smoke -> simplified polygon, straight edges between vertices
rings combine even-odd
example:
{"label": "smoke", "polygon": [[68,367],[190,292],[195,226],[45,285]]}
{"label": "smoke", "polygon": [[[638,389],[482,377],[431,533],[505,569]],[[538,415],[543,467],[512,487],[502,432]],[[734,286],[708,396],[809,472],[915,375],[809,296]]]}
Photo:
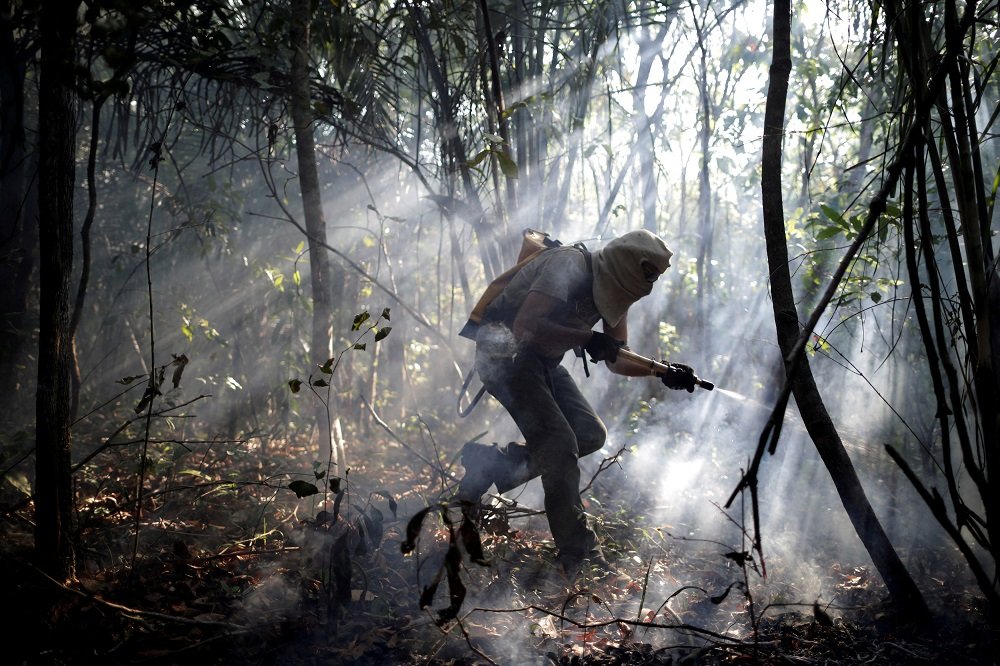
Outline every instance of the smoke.
{"label": "smoke", "polygon": [[[698,180],[700,156],[697,75],[691,69],[697,34],[683,15],[664,40],[677,57],[654,63],[649,93],[633,99],[628,80],[608,74],[609,92],[592,107],[596,119],[562,137],[552,136],[542,173],[519,173],[516,206],[493,192],[488,161],[476,175],[487,210],[484,219],[463,194],[426,184],[390,157],[330,148],[321,165],[329,244],[336,249],[338,321],[332,323],[335,353],[351,347],[351,318],[359,310],[392,308],[390,337],[363,350],[350,349],[334,380],[340,416],[349,430],[348,459],[379,488],[389,485],[389,470],[405,466],[405,482],[397,482],[402,517],[438,500],[454,487],[460,444],[474,436],[501,443],[522,439],[515,425],[494,400],[486,399],[467,420],[458,419],[453,408],[463,372],[472,367],[473,344],[455,335],[486,278],[480,251],[490,242],[512,258],[524,226],[551,232],[563,242],[585,241],[592,251],[620,233],[644,226],[644,185],[634,173],[644,153],[654,164],[654,224],[675,253],[674,265],[630,312],[630,347],[641,354],[690,364],[716,391],[671,392],[652,378],[619,378],[568,355],[564,362],[610,429],[605,448],[581,461],[588,510],[616,563],[648,586],[650,609],[662,603],[678,617],[718,622],[739,607],[738,594],[717,605],[704,601],[743,576],[727,553],[750,551],[752,520],[746,495],[724,507],[753,453],[783,376],[773,327],[756,170],[763,79],[760,2],[735,13],[731,33],[708,36],[711,60],[738,53],[720,77],[735,73],[711,138],[709,229],[699,227]],[[316,372],[309,364],[310,286],[303,234],[285,220],[285,208],[297,217],[293,150],[279,146],[267,168],[289,180],[273,193],[259,186],[259,164],[248,162],[216,176],[190,186],[189,199],[215,205],[215,214],[195,217],[165,166],[160,194],[172,194],[172,206],[156,206],[152,273],[157,363],[183,352],[190,360],[180,391],[165,398],[179,402],[204,394],[192,417],[157,423],[174,437],[245,438],[247,443],[228,445],[233,455],[260,455],[287,475],[308,475],[327,448],[311,446],[317,398],[307,390],[293,396],[286,382]],[[925,572],[952,553],[921,502],[884,455],[884,444],[905,444],[918,456],[937,436],[924,380],[897,345],[905,311],[858,313],[839,310],[821,334],[827,346],[809,353],[821,390],[879,517],[910,567]],[[839,573],[872,568],[830,478],[791,405],[776,454],[765,458],[759,482],[762,544],[768,575],[748,578],[763,600],[837,600]],[[95,246],[96,287],[79,335],[87,413],[124,389],[115,381],[151,371],[142,225],[151,202],[143,184],[125,177],[111,184],[126,192]],[[508,608],[551,600],[505,584],[503,576],[535,577],[559,587],[545,516],[537,513],[513,520],[529,549],[514,537],[496,541],[494,570],[471,569],[469,607]],[[824,269],[803,229],[810,211],[789,208],[789,226],[803,319]],[[301,582],[270,574],[244,600],[246,614],[287,612],[301,602]],[[568,99],[544,109],[549,85],[529,79],[509,99],[541,122],[573,116]],[[638,61],[640,36],[626,34],[598,50],[601,62],[624,61],[623,78]],[[407,128],[399,144],[412,151],[424,176],[447,166]],[[561,627],[551,616],[525,612],[520,634],[554,641]],[[543,507],[541,484],[536,480],[507,494],[523,513]],[[131,418],[138,396],[134,391],[112,401],[116,415]],[[652,131],[640,132],[633,121],[640,111],[651,114]],[[671,594],[694,583],[708,588],[707,594]],[[94,436],[77,444],[81,457],[102,440]],[[568,202],[558,218],[553,213],[564,186]],[[509,662],[520,663],[537,653],[514,651]],[[443,557],[428,547],[427,572]],[[115,428],[84,421],[85,427],[107,434]],[[638,617],[644,609],[627,606],[614,610]],[[561,73],[565,81],[580,71],[579,63]],[[496,622],[496,615],[474,615],[470,621]],[[384,435],[377,417],[406,447]],[[469,139],[470,158],[484,147]],[[831,127],[829,146],[844,138]],[[816,207],[825,191],[802,205]]]}

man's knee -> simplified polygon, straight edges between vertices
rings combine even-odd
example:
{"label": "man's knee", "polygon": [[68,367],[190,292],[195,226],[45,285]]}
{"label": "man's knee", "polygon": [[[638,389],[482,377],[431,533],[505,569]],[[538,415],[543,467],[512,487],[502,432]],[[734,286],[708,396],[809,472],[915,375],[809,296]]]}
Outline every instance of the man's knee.
{"label": "man's knee", "polygon": [[528,450],[539,472],[543,477],[547,475],[563,475],[568,468],[576,468],[579,454],[579,446],[578,441],[573,431],[567,430],[556,437],[550,437],[541,442],[534,442],[528,441]]}
{"label": "man's knee", "polygon": [[603,447],[607,439],[607,430],[604,424],[600,420],[596,420],[580,432],[576,433],[579,452],[579,456],[583,457],[599,450]]}

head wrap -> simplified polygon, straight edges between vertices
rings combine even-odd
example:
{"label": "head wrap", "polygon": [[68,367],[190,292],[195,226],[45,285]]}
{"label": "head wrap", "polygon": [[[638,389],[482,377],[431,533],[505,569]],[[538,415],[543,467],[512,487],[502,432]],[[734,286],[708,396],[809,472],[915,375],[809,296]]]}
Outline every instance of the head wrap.
{"label": "head wrap", "polygon": [[603,248],[592,253],[594,303],[602,317],[612,325],[617,325],[632,304],[651,292],[653,283],[647,279],[642,263],[647,260],[661,275],[669,266],[672,253],[661,238],[646,230],[635,230],[627,233],[611,241]]}

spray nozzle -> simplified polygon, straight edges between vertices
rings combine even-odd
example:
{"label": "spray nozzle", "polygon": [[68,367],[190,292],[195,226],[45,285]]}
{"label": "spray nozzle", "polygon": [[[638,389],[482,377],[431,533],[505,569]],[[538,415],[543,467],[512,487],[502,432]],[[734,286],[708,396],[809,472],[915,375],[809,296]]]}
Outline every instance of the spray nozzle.
{"label": "spray nozzle", "polygon": [[[671,364],[663,363],[636,353],[626,349],[621,349],[618,353],[619,356],[635,363],[648,367],[653,373],[658,375],[672,369]],[[715,387],[714,383],[697,377],[692,371],[691,373],[694,379],[695,386],[711,392]],[[685,366],[685,370],[691,370]]]}

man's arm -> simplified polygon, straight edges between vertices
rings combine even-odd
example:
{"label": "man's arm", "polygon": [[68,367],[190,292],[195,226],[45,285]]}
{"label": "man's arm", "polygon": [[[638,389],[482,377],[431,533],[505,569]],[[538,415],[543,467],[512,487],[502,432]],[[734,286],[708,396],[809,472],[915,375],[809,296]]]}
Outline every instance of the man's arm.
{"label": "man's arm", "polygon": [[[591,339],[593,332],[565,326],[552,316],[563,304],[560,300],[540,292],[532,291],[526,297],[513,322],[513,334],[519,342],[544,346],[549,345],[569,347],[585,347]],[[651,372],[648,367],[627,359],[620,358],[614,363],[605,362],[608,368],[614,373],[626,376],[650,376]],[[614,327],[606,321],[602,322],[604,333],[622,342],[627,342],[627,315]]]}
{"label": "man's arm", "polygon": [[[625,376],[649,376],[653,374],[648,366],[640,364],[629,359],[620,356],[614,363],[605,362],[611,372]],[[627,345],[627,313],[616,326],[611,326],[605,319],[603,323],[603,328],[605,333],[623,342]]]}
{"label": "man's arm", "polygon": [[531,291],[524,300],[513,322],[513,334],[519,342],[543,346],[548,345],[557,345],[569,347],[585,346],[591,338],[591,332],[565,326],[554,318],[553,313],[563,304],[560,300],[540,292]]}

